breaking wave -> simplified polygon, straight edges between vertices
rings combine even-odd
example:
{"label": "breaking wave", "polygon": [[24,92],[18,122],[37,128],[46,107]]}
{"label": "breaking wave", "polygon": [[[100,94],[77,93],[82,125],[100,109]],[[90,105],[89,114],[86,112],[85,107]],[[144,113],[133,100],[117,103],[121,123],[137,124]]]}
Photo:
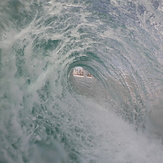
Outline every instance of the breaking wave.
{"label": "breaking wave", "polygon": [[[163,89],[163,48],[162,44],[163,40],[163,4],[158,0],[145,1],[136,0],[132,1],[112,0],[46,0],[7,0],[0,3],[0,100],[0,163],[7,163],[90,163],[161,163],[163,159],[162,151],[163,117],[162,99]],[[80,67],[92,74],[92,78],[81,78],[73,75],[73,68]]]}

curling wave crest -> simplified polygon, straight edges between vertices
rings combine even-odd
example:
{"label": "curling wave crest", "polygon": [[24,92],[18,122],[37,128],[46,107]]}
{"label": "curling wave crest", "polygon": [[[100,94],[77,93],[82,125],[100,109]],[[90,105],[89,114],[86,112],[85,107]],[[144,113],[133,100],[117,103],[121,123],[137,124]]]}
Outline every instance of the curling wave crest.
{"label": "curling wave crest", "polygon": [[[133,0],[81,0],[7,0],[0,3],[0,163],[7,163],[126,163],[162,163],[163,157],[162,134],[163,136],[163,107],[162,103],[163,87],[163,48],[162,44],[163,40],[163,3],[159,0]],[[73,69],[76,67],[82,67],[94,77],[90,78],[85,77],[81,78],[73,75]]]}

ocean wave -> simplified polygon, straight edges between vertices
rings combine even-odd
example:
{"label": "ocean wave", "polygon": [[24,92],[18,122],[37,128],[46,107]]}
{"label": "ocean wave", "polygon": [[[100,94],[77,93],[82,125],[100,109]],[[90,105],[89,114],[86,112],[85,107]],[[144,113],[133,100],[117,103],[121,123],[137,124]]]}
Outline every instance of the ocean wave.
{"label": "ocean wave", "polygon": [[[133,1],[111,0],[87,0],[83,1],[77,0],[66,1],[50,0],[46,1],[42,0],[8,0],[0,3],[0,92],[0,154],[1,152],[0,162],[7,163],[12,163],[16,162],[25,163],[48,162],[59,163],[68,162],[75,163],[79,162],[84,163],[101,163],[152,162],[162,162],[162,136],[163,130],[161,97],[163,89],[162,85],[163,77],[162,69],[163,69],[162,45],[163,33],[162,29],[163,5],[160,0],[142,1],[138,0]],[[76,67],[81,67],[92,75],[92,78],[85,77],[81,78],[73,75],[73,69]]]}

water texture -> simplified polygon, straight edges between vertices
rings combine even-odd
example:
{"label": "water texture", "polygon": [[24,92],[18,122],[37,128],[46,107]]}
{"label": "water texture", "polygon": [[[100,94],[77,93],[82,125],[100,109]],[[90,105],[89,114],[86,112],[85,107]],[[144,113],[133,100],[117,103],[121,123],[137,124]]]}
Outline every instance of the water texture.
{"label": "water texture", "polygon": [[[161,0],[58,0],[0,0],[0,163],[162,163],[163,157],[162,134],[163,136],[163,106],[162,102],[163,88],[163,11],[163,4]],[[78,66],[82,67],[93,75],[93,78],[81,78],[72,76],[73,68]]]}

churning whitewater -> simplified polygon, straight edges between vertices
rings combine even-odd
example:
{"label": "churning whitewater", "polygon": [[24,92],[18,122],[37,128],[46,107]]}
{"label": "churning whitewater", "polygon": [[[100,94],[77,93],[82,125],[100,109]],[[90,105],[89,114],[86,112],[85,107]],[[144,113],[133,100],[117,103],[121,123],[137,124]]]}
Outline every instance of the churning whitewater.
{"label": "churning whitewater", "polygon": [[[4,0],[0,0],[0,163],[163,163],[163,97],[163,21],[163,4],[161,0]],[[82,68],[84,72],[89,73],[89,76],[80,77],[73,74],[76,67]]]}

